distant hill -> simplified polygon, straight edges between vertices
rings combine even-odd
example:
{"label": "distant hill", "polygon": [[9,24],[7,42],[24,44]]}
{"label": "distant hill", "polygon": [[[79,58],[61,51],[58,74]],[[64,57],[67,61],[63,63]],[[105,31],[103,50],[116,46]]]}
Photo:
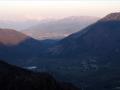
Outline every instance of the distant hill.
{"label": "distant hill", "polygon": [[35,25],[30,27],[31,28],[26,28],[28,29],[21,31],[24,33],[31,36],[31,37],[42,40],[47,39],[60,39],[65,37],[75,32],[79,31],[79,30],[84,28],[89,25],[97,21],[100,18],[88,16],[70,16],[72,17],[63,18],[65,19],[54,20],[50,20],[42,21]]}
{"label": "distant hill", "polygon": [[71,84],[67,83],[59,82],[55,80],[52,76],[47,73],[37,73],[33,72],[23,69],[20,68],[15,66],[10,65],[2,61],[0,61],[0,89],[3,90],[79,90],[79,89]]}
{"label": "distant hill", "polygon": [[26,35],[15,30],[9,29],[2,29],[1,27],[0,32],[0,43],[7,46],[8,44],[8,46],[11,45],[15,45],[19,44],[24,41],[28,39],[30,39],[30,37]]}
{"label": "distant hill", "polygon": [[[43,51],[44,47],[41,43],[41,42],[32,38],[31,37],[24,34],[15,30],[9,29],[0,29],[0,58],[7,60],[9,63],[13,63],[14,62],[19,63],[18,61],[19,59],[21,63],[22,61],[20,60],[27,58],[36,57],[40,55],[41,55],[41,51]],[[14,60],[15,58],[15,62]]]}

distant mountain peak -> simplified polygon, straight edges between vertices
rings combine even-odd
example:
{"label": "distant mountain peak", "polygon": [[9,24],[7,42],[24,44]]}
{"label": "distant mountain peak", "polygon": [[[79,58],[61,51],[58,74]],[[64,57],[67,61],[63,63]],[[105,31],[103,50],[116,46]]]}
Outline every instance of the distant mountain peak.
{"label": "distant mountain peak", "polygon": [[120,20],[120,12],[114,12],[116,13],[111,13],[104,17],[101,21],[113,21]]}

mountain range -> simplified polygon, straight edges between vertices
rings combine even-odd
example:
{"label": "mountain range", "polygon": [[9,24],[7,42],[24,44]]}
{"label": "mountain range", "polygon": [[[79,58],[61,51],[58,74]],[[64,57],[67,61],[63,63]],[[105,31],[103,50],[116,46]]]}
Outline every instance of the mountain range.
{"label": "mountain range", "polygon": [[42,71],[49,72],[58,80],[60,80],[70,82],[83,89],[88,90],[114,90],[119,89],[120,83],[119,84],[120,76],[120,60],[119,62],[120,56],[120,14],[118,11],[117,13],[113,13],[109,14],[96,22],[77,32],[69,35],[66,37],[60,40],[55,41],[53,40],[38,40],[31,37],[20,32],[14,30],[6,29],[0,29],[0,52],[0,58],[5,59],[8,63],[19,65],[25,68],[32,67],[37,67],[32,71]]}
{"label": "mountain range", "polygon": [[40,22],[36,25],[30,27],[24,30],[22,30],[22,32],[34,38],[42,40],[47,39],[61,39],[75,32],[79,31],[79,30],[84,28],[89,25],[95,22],[99,19],[98,17],[86,16],[70,16],[72,17],[67,17],[62,19],[56,20],[46,20],[46,21],[44,20]]}

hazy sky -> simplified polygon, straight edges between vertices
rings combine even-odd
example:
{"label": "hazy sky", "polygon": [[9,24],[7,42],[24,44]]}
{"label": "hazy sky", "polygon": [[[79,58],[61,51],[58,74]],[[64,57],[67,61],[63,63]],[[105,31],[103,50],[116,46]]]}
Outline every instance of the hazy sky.
{"label": "hazy sky", "polygon": [[39,0],[20,0],[22,1],[16,0],[1,0],[0,3],[0,20],[23,20],[30,19],[32,20],[37,19],[54,18],[60,18],[70,16],[93,16],[102,17],[109,13],[114,12],[119,12],[120,10],[120,0],[99,0],[101,1],[95,0],[62,0],[43,0],[45,1]]}

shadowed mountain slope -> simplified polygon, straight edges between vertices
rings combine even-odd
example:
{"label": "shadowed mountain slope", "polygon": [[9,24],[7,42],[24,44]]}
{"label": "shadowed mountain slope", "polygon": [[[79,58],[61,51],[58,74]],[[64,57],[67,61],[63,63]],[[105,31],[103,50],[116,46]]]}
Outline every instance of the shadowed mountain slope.
{"label": "shadowed mountain slope", "polygon": [[78,62],[74,65],[78,68],[75,69],[71,67],[70,67],[72,72],[73,69],[75,71],[76,69],[76,74],[70,74],[73,79],[74,80],[75,80],[82,84],[84,89],[87,90],[116,90],[119,88],[120,82],[119,84],[120,76],[119,78],[120,72],[120,14],[119,12],[117,13],[112,13],[106,16],[97,22],[76,33],[72,34],[69,36],[63,39],[55,46],[51,48],[49,48],[49,52],[53,57],[58,58],[63,58],[66,63],[68,64],[74,60],[74,62]]}
{"label": "shadowed mountain slope", "polygon": [[23,69],[20,68],[15,66],[10,65],[2,61],[0,61],[0,89],[3,90],[80,90],[71,84],[65,83],[65,84],[61,82],[61,83],[55,80],[52,76],[47,73],[37,73],[33,72]]}

